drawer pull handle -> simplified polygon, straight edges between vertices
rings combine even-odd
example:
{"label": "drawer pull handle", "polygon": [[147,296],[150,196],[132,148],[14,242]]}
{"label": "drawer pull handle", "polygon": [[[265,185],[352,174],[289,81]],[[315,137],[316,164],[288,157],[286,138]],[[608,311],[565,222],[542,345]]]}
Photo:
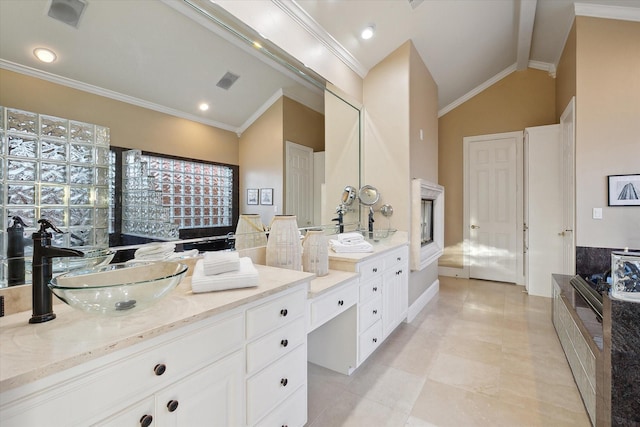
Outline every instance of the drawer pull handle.
{"label": "drawer pull handle", "polygon": [[397,261],[401,261],[401,257],[397,257]]}
{"label": "drawer pull handle", "polygon": [[176,411],[179,405],[179,402],[176,400],[170,400],[167,404],[167,408],[169,412],[173,412]]}
{"label": "drawer pull handle", "polygon": [[281,340],[281,343],[280,343],[282,347],[287,347],[288,345],[288,340],[286,339]]}
{"label": "drawer pull handle", "polygon": [[373,292],[377,292],[378,290],[378,288],[377,287],[373,287]]}
{"label": "drawer pull handle", "polygon": [[282,317],[286,317],[288,313],[288,310],[287,309],[283,309],[280,312],[280,314]]}
{"label": "drawer pull handle", "polygon": [[378,311],[376,310],[378,309],[374,309],[373,312],[374,315],[376,315]]}
{"label": "drawer pull handle", "polygon": [[373,343],[377,343],[377,338],[373,338]]}
{"label": "drawer pull handle", "polygon": [[164,364],[157,364],[153,369],[156,376],[160,376],[164,374],[166,370],[166,365]]}
{"label": "drawer pull handle", "polygon": [[377,267],[374,267],[372,271],[375,273],[378,271]]}
{"label": "drawer pull handle", "polygon": [[140,422],[141,427],[148,427],[152,424],[153,420],[153,417],[150,415],[146,414],[141,417]]}
{"label": "drawer pull handle", "polygon": [[286,387],[288,383],[288,379],[286,378],[282,378],[280,382],[282,386]]}
{"label": "drawer pull handle", "polygon": [[339,300],[338,303],[339,306],[343,306],[344,305],[344,301],[343,300]]}

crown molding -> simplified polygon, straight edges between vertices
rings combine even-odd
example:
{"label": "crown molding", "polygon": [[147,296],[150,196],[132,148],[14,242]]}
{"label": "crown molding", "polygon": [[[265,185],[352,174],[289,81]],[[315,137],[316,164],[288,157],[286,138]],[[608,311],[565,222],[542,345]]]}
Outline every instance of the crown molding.
{"label": "crown molding", "polygon": [[582,16],[629,21],[640,22],[640,8],[596,4],[574,3],[574,10],[575,16]]}
{"label": "crown molding", "polygon": [[545,71],[553,78],[557,77],[556,76],[556,67],[554,64],[545,62],[539,61],[530,60],[528,63],[528,68],[538,69],[539,70]]}
{"label": "crown molding", "polygon": [[368,71],[365,66],[361,63],[345,48],[320,25],[294,0],[270,0],[277,6],[293,19],[299,25],[328,49],[334,55],[352,70],[362,78],[364,78]]}
{"label": "crown molding", "polygon": [[0,59],[0,68],[43,80],[89,93],[144,108],[177,117],[225,130],[233,132],[237,132],[237,128],[223,123],[211,120],[192,114],[187,113],[117,92],[106,89],[50,73],[2,59]]}
{"label": "crown molding", "polygon": [[281,89],[277,89],[275,93],[252,114],[236,131],[239,138],[244,131],[245,131],[265,112],[279,99],[284,95],[284,91]]}
{"label": "crown molding", "polygon": [[508,67],[488,80],[481,84],[464,95],[438,111],[438,118],[439,118],[456,108],[473,97],[485,90],[489,87],[506,77],[512,73],[517,70],[517,64],[513,64]]}

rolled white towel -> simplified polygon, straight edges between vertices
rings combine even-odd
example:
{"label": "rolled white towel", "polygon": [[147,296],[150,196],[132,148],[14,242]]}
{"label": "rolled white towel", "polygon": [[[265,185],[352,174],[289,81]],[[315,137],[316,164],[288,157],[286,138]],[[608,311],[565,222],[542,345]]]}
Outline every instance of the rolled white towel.
{"label": "rolled white towel", "polygon": [[333,239],[330,242],[330,246],[333,251],[337,253],[368,253],[373,252],[373,246],[369,242],[363,241],[358,243],[346,244],[341,243],[337,240]]}
{"label": "rolled white towel", "polygon": [[337,239],[341,244],[352,244],[359,243],[364,241],[364,237],[362,234],[355,232],[347,232],[349,233],[344,233],[338,234]]}
{"label": "rolled white towel", "polygon": [[133,257],[137,260],[163,260],[167,258],[173,254],[175,249],[175,244],[168,242],[158,242],[154,243],[146,244],[136,250]]}
{"label": "rolled white towel", "polygon": [[214,276],[205,275],[203,269],[204,260],[200,260],[196,263],[193,274],[191,278],[192,292],[198,293],[250,287],[258,286],[259,276],[257,270],[249,257],[244,257],[239,259],[240,267],[238,271],[219,274]]}
{"label": "rolled white towel", "polygon": [[203,258],[203,271],[206,276],[215,275],[229,272],[238,271],[240,267],[238,251],[214,251],[212,252],[205,252]]}

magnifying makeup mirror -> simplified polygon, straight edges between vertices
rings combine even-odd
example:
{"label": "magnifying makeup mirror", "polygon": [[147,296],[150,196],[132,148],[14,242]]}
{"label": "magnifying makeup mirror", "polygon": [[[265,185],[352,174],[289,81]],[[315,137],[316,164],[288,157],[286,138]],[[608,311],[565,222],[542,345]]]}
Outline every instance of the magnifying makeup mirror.
{"label": "magnifying makeup mirror", "polygon": [[361,204],[369,207],[368,226],[369,238],[373,239],[373,234],[374,213],[373,206],[378,202],[380,198],[380,194],[376,188],[370,185],[366,185],[360,188],[358,196]]}
{"label": "magnifying makeup mirror", "polygon": [[350,206],[353,202],[357,196],[356,191],[357,191],[355,187],[350,186],[346,186],[344,189],[342,196],[342,203],[346,206]]}
{"label": "magnifying makeup mirror", "polygon": [[366,206],[370,207],[374,205],[378,202],[380,198],[380,194],[376,188],[370,185],[366,185],[359,189],[359,195],[360,203]]}

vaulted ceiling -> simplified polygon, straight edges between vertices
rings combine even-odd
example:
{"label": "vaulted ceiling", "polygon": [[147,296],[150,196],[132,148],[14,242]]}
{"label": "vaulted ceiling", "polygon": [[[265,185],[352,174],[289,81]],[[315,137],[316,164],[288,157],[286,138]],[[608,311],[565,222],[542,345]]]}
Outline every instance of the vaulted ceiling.
{"label": "vaulted ceiling", "polygon": [[[50,18],[47,13],[51,0],[0,0],[0,67],[24,73],[227,129],[240,132],[275,99],[283,93],[318,110],[322,109],[321,91],[242,45],[179,0],[89,0],[77,28]],[[440,112],[445,112],[487,84],[514,70],[531,66],[554,72],[577,7],[588,15],[592,11],[639,20],[640,0],[583,0],[577,6],[570,0],[273,0],[306,16],[326,41],[340,47],[345,54],[344,60],[362,77],[381,60],[410,38],[438,84]],[[40,46],[52,48],[59,57],[54,63],[44,64],[37,61],[31,52]],[[220,89],[215,83],[228,71],[241,76],[229,90]],[[376,29],[374,37],[366,41],[359,38],[360,31],[372,23]],[[201,102],[208,102],[211,108],[205,112],[197,110]],[[603,3],[605,8],[592,8]],[[270,0],[243,0],[258,2]]]}

